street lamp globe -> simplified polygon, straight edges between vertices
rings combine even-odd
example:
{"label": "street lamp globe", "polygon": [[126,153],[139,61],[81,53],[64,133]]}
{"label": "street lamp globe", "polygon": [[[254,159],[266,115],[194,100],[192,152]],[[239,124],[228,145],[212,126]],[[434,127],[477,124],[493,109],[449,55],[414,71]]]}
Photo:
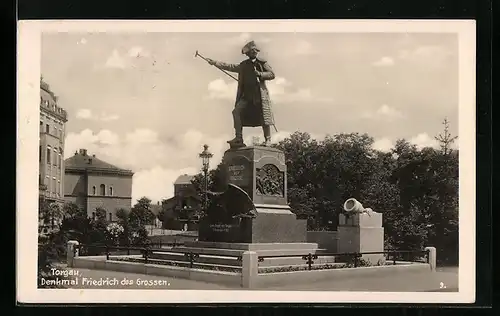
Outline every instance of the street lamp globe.
{"label": "street lamp globe", "polygon": [[205,147],[204,148],[203,152],[199,154],[199,156],[202,160],[203,168],[203,170],[207,171],[209,168],[209,164],[210,160],[213,156],[213,154],[208,150],[209,146],[205,144],[203,147]]}

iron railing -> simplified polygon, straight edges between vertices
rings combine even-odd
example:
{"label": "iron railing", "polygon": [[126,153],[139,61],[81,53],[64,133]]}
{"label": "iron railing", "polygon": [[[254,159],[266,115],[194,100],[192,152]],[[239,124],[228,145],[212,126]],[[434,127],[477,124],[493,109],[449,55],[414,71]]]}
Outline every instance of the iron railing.
{"label": "iron railing", "polygon": [[[151,247],[151,244],[140,246],[115,246],[103,244],[91,244],[89,245],[81,244],[74,247],[73,251],[75,256],[77,251],[79,251],[79,256],[100,255],[105,255],[108,261],[112,255],[118,255],[115,251],[125,251],[127,255],[131,255],[134,252],[142,255],[145,264],[147,264],[150,259],[153,252],[162,252],[166,253],[175,252],[183,255],[191,269],[200,256],[200,254],[195,252],[174,250],[174,247],[170,248],[161,248]],[[242,256],[230,255],[225,255],[222,257],[236,258],[237,263],[242,261]],[[89,250],[101,250],[94,254],[94,252],[89,252]],[[169,243],[164,243],[161,245],[165,245]]]}
{"label": "iron railing", "polygon": [[327,253],[323,252],[319,253],[309,253],[305,255],[296,254],[284,255],[276,255],[258,256],[258,262],[262,262],[267,258],[294,258],[301,257],[308,266],[308,270],[311,270],[315,260],[321,257],[335,257],[340,259],[338,263],[351,263],[355,267],[360,267],[362,264],[362,260],[363,255],[385,255],[387,260],[392,262],[395,266],[397,261],[404,261],[406,258],[406,262],[420,262],[415,260],[415,257],[422,256],[425,258],[425,263],[429,263],[429,250],[385,250],[387,251],[375,252],[360,252],[338,253]]}
{"label": "iron railing", "polygon": [[[425,263],[430,264],[429,250],[387,250],[379,252],[358,252],[336,253],[328,253],[324,252],[318,253],[280,255],[272,255],[258,256],[258,262],[262,262],[268,258],[302,258],[307,265],[307,270],[312,270],[315,260],[321,257],[333,257],[341,259],[336,263],[343,264],[352,264],[353,268],[363,266],[362,261],[363,255],[384,255],[387,261],[392,261],[393,265],[396,265],[397,261],[414,262],[423,262],[415,259],[424,257]],[[81,256],[89,255],[88,249],[103,249],[106,256],[106,260],[109,260],[113,250],[118,251],[125,251],[129,255],[133,252],[139,252],[143,257],[146,265],[153,251],[158,252],[171,252],[174,247],[170,249],[158,247],[153,247],[154,243],[137,246],[115,246],[98,244],[88,245],[81,244],[74,248],[75,254],[78,248]],[[180,251],[180,249],[174,252],[183,254],[189,264],[189,268],[193,268],[194,263],[199,259],[200,253],[189,251]],[[224,257],[235,257],[238,262],[242,262],[242,256],[230,255],[224,255]],[[164,246],[173,245],[170,243],[157,243]],[[101,252],[95,255],[103,254]]]}
{"label": "iron railing", "polygon": [[110,255],[120,255],[115,252],[126,252],[121,254],[131,255],[134,252],[139,252],[143,254],[148,251],[165,249],[168,248],[174,248],[185,245],[183,242],[160,242],[156,243],[141,244],[137,245],[121,246],[117,246],[105,244],[81,244],[75,247],[74,251],[79,250],[79,256],[90,256],[106,254],[108,261]]}

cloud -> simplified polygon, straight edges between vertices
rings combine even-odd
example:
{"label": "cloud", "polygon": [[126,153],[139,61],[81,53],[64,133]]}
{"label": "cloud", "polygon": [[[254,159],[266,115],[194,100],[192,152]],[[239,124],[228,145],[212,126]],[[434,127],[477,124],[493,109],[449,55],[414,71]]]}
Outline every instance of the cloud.
{"label": "cloud", "polygon": [[209,82],[208,87],[209,98],[214,99],[235,99],[236,97],[237,83],[235,82],[226,83],[223,79],[217,79]]}
{"label": "cloud", "polygon": [[425,45],[412,49],[400,50],[398,57],[402,60],[412,63],[435,67],[439,67],[446,63],[450,58],[453,54],[450,50],[438,45]]}
{"label": "cloud", "polygon": [[151,56],[150,52],[146,50],[140,46],[133,46],[128,50],[126,54],[122,55],[119,53],[117,49],[114,49],[111,54],[106,60],[104,64],[104,68],[124,69],[133,66],[132,59],[136,59],[145,57],[149,57]]}
{"label": "cloud", "polygon": [[77,45],[85,45],[87,42],[88,41],[84,38],[81,38],[77,43]]}
{"label": "cloud", "polygon": [[92,118],[92,114],[90,110],[88,109],[81,109],[77,111],[76,116],[77,118],[82,119],[90,119]]}
{"label": "cloud", "polygon": [[147,196],[154,201],[159,201],[173,196],[174,190],[173,184],[179,175],[184,174],[194,174],[198,172],[197,168],[174,169],[170,169],[159,166],[157,166],[150,169],[140,171],[134,174],[132,195],[133,203],[143,196]]}
{"label": "cloud", "polygon": [[109,114],[111,115],[103,114],[101,118],[99,119],[102,121],[106,121],[104,122],[117,120],[119,119],[119,115],[115,114]]}
{"label": "cloud", "polygon": [[410,143],[415,145],[420,149],[427,147],[437,148],[439,147],[439,143],[432,137],[431,137],[426,133],[421,133],[416,136],[411,138],[409,141]]}
{"label": "cloud", "polygon": [[65,158],[72,156],[77,149],[86,148],[90,154],[95,154],[97,158],[122,168],[131,169],[134,173],[132,193],[134,199],[146,196],[156,201],[166,197],[172,197],[173,183],[178,176],[184,173],[198,173],[202,165],[198,155],[203,149],[203,144],[208,144],[213,156],[211,160],[211,167],[215,167],[221,160],[223,154],[227,147],[226,141],[230,139],[230,135],[222,135],[214,136],[206,135],[194,129],[189,130],[184,133],[172,136],[165,139],[156,131],[146,128],[133,130],[123,135],[119,135],[113,131],[105,129],[95,132],[89,129],[85,129],[78,133],[69,133],[66,138],[65,145]]}
{"label": "cloud", "polygon": [[[331,98],[320,97],[313,95],[312,91],[308,88],[298,88],[286,79],[282,77],[277,77],[273,80],[268,82],[267,84],[271,98],[274,103],[291,103],[312,101],[319,102],[332,102]],[[222,79],[216,79],[208,83],[208,98],[213,99],[236,100],[237,82],[232,82],[228,83]]]}
{"label": "cloud", "polygon": [[396,109],[384,104],[378,109],[376,113],[380,116],[383,116],[391,118],[400,118],[403,116],[401,112]]}
{"label": "cloud", "polygon": [[389,57],[385,56],[387,57],[383,57],[379,60],[371,64],[374,66],[380,67],[389,66],[393,66],[395,63],[393,59],[394,58]]}
{"label": "cloud", "polygon": [[309,55],[314,53],[315,51],[311,43],[305,40],[300,40],[296,42],[294,47],[293,52],[298,55]]}
{"label": "cloud", "polygon": [[228,42],[239,45],[243,45],[253,40],[258,46],[261,43],[266,43],[270,42],[270,39],[266,37],[262,37],[261,35],[257,36],[253,35],[252,34],[247,32],[242,32],[244,33],[241,33],[236,36],[232,36],[228,38]]}
{"label": "cloud", "polygon": [[94,115],[91,110],[87,109],[79,109],[76,114],[76,118],[86,120],[94,120],[107,122],[117,120],[119,119],[119,115],[115,114],[107,114],[104,112],[99,115]]}
{"label": "cloud", "polygon": [[124,69],[127,67],[127,60],[119,54],[117,50],[115,49],[107,59],[105,63],[105,67],[109,68]]}
{"label": "cloud", "polygon": [[135,46],[131,48],[130,48],[127,54],[130,57],[134,58],[145,57],[149,57],[150,55],[150,53],[140,46]]}
{"label": "cloud", "polygon": [[246,32],[245,32],[243,33],[242,33],[236,37],[236,42],[239,44],[244,44],[251,40],[251,34]]}
{"label": "cloud", "polygon": [[367,119],[383,120],[387,120],[391,121],[396,119],[400,119],[404,118],[404,114],[397,109],[392,107],[386,104],[384,104],[378,108],[375,112],[370,111],[366,111],[362,113],[362,118]]}
{"label": "cloud", "polygon": [[373,149],[384,152],[388,152],[393,148],[394,144],[389,138],[379,138],[374,141],[373,146],[372,144]]}

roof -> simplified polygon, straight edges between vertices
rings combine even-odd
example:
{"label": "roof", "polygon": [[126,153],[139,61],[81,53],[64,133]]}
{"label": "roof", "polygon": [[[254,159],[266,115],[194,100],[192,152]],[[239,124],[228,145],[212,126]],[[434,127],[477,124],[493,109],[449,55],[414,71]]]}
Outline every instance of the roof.
{"label": "roof", "polygon": [[42,80],[40,82],[40,109],[43,111],[49,112],[56,116],[65,122],[67,121],[67,111],[57,105],[57,97],[50,89],[47,83]]}
{"label": "roof", "polygon": [[156,204],[151,204],[151,210],[153,214],[157,215],[161,212],[162,208],[162,207],[161,203],[160,205]]}
{"label": "roof", "polygon": [[65,160],[65,170],[70,171],[91,171],[112,173],[126,175],[133,175],[133,172],[130,170],[120,168],[97,158],[93,154],[92,156],[88,155],[86,149],[80,149],[75,155]]}
{"label": "roof", "polygon": [[174,185],[179,184],[192,184],[192,182],[191,181],[195,178],[193,177],[195,176],[191,175],[184,174],[180,176],[175,180]]}

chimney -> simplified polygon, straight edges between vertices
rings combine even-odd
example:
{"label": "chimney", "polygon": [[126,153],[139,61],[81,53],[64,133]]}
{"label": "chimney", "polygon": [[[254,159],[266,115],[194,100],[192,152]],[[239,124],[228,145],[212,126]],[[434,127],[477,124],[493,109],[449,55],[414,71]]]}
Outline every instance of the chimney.
{"label": "chimney", "polygon": [[85,156],[87,156],[87,150],[85,149],[80,149],[79,151],[80,155]]}
{"label": "chimney", "polygon": [[93,155],[91,156],[95,158],[96,157],[94,153]]}
{"label": "chimney", "polygon": [[89,158],[88,160],[88,164],[92,164],[92,158]]}

